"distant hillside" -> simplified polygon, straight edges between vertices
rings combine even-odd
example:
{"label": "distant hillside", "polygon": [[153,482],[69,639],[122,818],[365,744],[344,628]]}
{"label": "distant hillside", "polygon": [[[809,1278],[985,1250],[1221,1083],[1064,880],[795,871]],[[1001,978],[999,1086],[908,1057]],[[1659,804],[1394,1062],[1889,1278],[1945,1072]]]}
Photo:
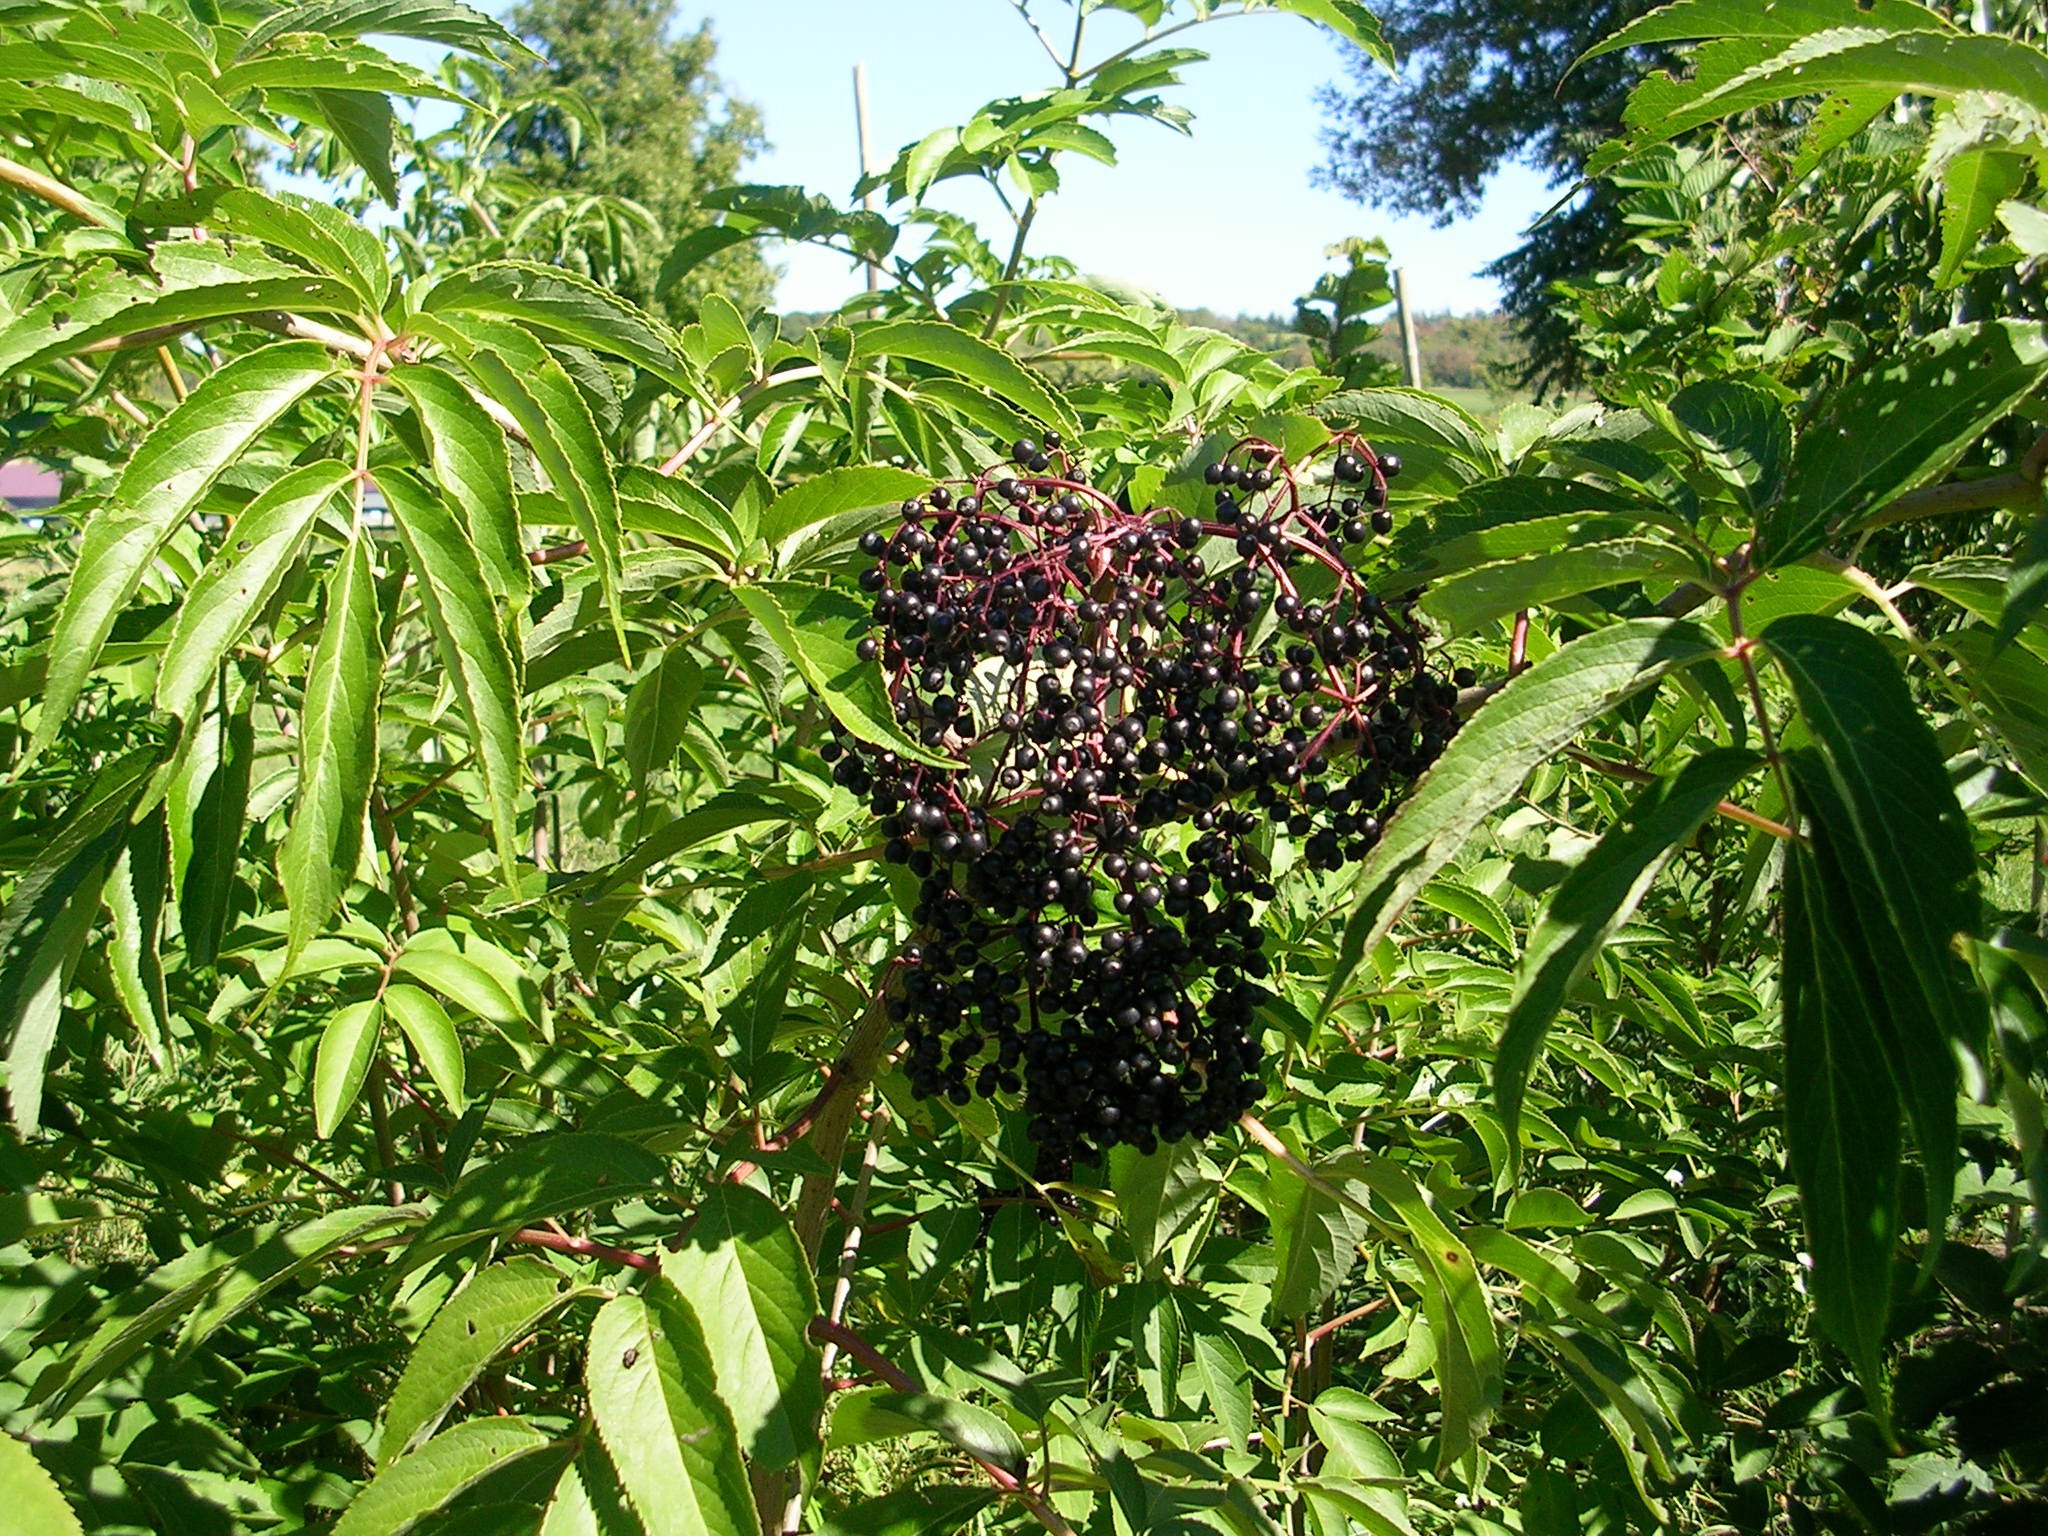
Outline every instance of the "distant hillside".
{"label": "distant hillside", "polygon": [[[1506,390],[1524,355],[1510,316],[1497,312],[1479,315],[1420,315],[1415,320],[1426,385],[1485,391]],[[1205,309],[1181,312],[1186,322],[1216,329],[1304,367],[1310,361],[1307,343],[1284,316],[1227,316]],[[1398,336],[1390,317],[1370,351],[1398,365],[1400,354]]]}
{"label": "distant hillside", "polygon": [[[1519,393],[1511,382],[1525,355],[1508,315],[1499,312],[1477,315],[1423,315],[1415,318],[1426,385],[1433,387],[1514,395]],[[1307,366],[1311,359],[1306,340],[1292,328],[1290,316],[1226,316],[1205,308],[1179,312],[1185,323],[1219,330],[1265,352],[1274,353],[1293,366]],[[1398,365],[1401,352],[1391,317],[1369,350]],[[791,312],[783,317],[785,333],[799,335],[826,317],[823,313]]]}

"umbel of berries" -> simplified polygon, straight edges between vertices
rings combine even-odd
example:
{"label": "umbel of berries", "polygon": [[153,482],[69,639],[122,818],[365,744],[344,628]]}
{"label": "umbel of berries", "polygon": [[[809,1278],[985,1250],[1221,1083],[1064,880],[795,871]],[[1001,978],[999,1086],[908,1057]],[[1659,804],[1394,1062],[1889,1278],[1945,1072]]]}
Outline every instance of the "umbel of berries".
{"label": "umbel of berries", "polygon": [[1214,495],[1201,517],[1170,509],[1139,511],[1097,487],[1056,436],[1015,443],[1011,463],[906,502],[896,527],[864,536],[874,629],[859,649],[882,667],[902,730],[961,766],[939,769],[843,736],[824,747],[838,783],[869,798],[892,860],[918,876],[921,943],[911,951],[895,1013],[905,1030],[908,1078],[919,1096],[1021,1096],[1032,1136],[1053,1168],[1124,1142],[1141,1149],[1227,1127],[1260,1096],[1259,1013],[1270,971],[1257,913],[1273,895],[1264,854],[1269,830],[1300,840],[1306,863],[1327,871],[1366,854],[1403,787],[1438,755],[1455,729],[1454,688],[1428,672],[1422,638],[1406,609],[1377,598],[1353,564],[1391,526],[1386,487],[1400,463],[1346,434],[1300,465],[1263,440],[1244,440],[1204,472]]}

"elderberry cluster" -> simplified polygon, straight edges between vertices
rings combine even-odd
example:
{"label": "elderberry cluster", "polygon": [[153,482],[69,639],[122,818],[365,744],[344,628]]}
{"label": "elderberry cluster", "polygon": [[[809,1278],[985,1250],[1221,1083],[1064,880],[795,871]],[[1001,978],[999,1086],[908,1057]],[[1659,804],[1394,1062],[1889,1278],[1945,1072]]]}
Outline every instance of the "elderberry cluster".
{"label": "elderberry cluster", "polygon": [[892,860],[918,876],[920,929],[893,1012],[905,1029],[909,1081],[920,1096],[1022,1095],[1032,1137],[1055,1166],[1123,1142],[1141,1149],[1226,1127],[1260,1096],[1259,1011],[1270,969],[1255,904],[1270,900],[1267,829],[1301,839],[1306,863],[1327,871],[1366,854],[1401,788],[1437,757],[1456,726],[1455,687],[1428,672],[1422,638],[1405,606],[1382,602],[1354,569],[1354,558],[1393,526],[1385,496],[1400,462],[1345,434],[1322,463],[1290,464],[1273,444],[1248,439],[1204,472],[1214,496],[1204,515],[1134,508],[1102,491],[1051,433],[1013,445],[1012,463],[905,502],[896,528],[864,536],[874,627],[859,654],[881,664],[902,731],[957,767],[936,766],[841,735],[822,749],[839,784],[869,798]]}

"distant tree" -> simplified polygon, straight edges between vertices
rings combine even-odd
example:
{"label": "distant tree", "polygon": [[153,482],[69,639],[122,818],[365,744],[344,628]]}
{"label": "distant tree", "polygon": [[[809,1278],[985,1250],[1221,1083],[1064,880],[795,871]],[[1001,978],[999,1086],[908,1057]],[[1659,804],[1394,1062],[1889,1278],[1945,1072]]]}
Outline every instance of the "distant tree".
{"label": "distant tree", "polygon": [[[1396,79],[1359,51],[1351,55],[1352,86],[1324,90],[1329,156],[1317,180],[1367,205],[1433,216],[1441,225],[1475,210],[1488,178],[1505,163],[1521,163],[1546,173],[1561,187],[1574,176],[1585,152],[1618,129],[1628,86],[1647,62],[1639,52],[1610,54],[1572,67],[1589,47],[1655,5],[1656,0],[1593,0],[1575,6],[1529,5],[1513,0],[1390,0],[1376,9],[1403,63]],[[1611,199],[1597,191],[1579,204],[1537,227],[1522,246],[1486,270],[1503,282],[1506,304],[1529,341],[1532,376],[1554,384],[1568,383],[1575,374],[1568,327],[1549,312],[1550,283],[1591,270],[1617,230]]]}
{"label": "distant tree", "polygon": [[676,318],[690,313],[699,294],[715,289],[744,306],[767,301],[772,275],[753,244],[743,245],[697,267],[668,295],[656,294],[661,262],[673,242],[710,221],[699,206],[706,190],[736,181],[745,162],[765,144],[756,108],[729,95],[713,70],[717,45],[708,22],[686,30],[674,0],[518,0],[507,24],[543,56],[508,67],[507,82],[513,89],[563,88],[584,98],[603,134],[593,135],[569,113],[546,108],[523,115],[499,141],[506,160],[538,186],[571,194],[619,197],[643,207],[660,233],[629,263],[625,297]]}

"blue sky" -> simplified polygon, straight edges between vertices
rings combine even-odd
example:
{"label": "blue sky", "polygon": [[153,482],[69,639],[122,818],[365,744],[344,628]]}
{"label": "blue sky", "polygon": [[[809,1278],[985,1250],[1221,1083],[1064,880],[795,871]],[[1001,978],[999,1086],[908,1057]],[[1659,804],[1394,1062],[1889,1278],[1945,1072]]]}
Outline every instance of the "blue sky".
{"label": "blue sky", "polygon": [[[1259,314],[1286,311],[1324,267],[1323,247],[1350,235],[1383,237],[1407,272],[1412,303],[1425,312],[1492,309],[1499,291],[1476,270],[1517,243],[1520,231],[1553,201],[1538,175],[1513,167],[1498,177],[1477,217],[1437,230],[1426,217],[1395,217],[1310,186],[1310,171],[1322,160],[1317,88],[1346,76],[1337,43],[1308,23],[1282,13],[1223,19],[1173,41],[1213,55],[1188,70],[1177,100],[1197,117],[1191,139],[1152,123],[1126,119],[1113,127],[1122,163],[1113,169],[1068,156],[1063,191],[1045,206],[1033,235],[1034,250],[1070,257],[1084,272],[1136,282],[1180,306]],[[1037,91],[1058,80],[1008,0],[682,0],[685,24],[707,17],[719,41],[719,69],[732,92],[760,108],[773,146],[749,171],[750,180],[798,183],[843,199],[857,175],[851,76],[855,61],[865,61],[877,152],[885,162],[901,145],[965,119],[988,99]],[[801,309],[829,307],[852,293],[859,278],[830,253],[799,249],[783,254],[782,304]],[[976,216],[993,235],[1004,218],[992,199],[954,182],[956,210]],[[1140,35],[1127,16],[1098,11],[1089,27],[1111,51]],[[1060,0],[1035,0],[1034,12],[1069,28],[1072,13]]]}

